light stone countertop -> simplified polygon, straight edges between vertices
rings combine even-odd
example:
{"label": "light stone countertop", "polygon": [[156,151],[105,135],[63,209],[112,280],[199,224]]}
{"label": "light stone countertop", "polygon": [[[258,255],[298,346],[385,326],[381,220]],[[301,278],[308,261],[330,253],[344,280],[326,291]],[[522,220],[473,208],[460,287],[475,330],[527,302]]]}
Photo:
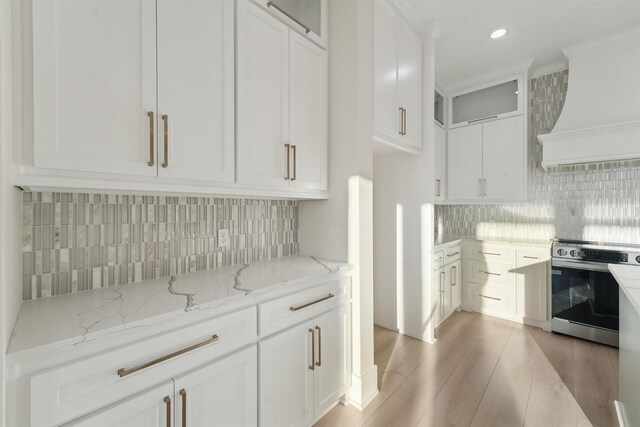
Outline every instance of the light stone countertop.
{"label": "light stone countertop", "polygon": [[640,316],[640,267],[631,265],[609,264],[608,267],[621,288],[626,295],[637,312]]}
{"label": "light stone countertop", "polygon": [[489,243],[506,244],[522,246],[533,246],[546,248],[550,248],[552,244],[552,239],[533,239],[511,238],[485,238],[474,236],[436,236],[434,244],[436,248],[459,242],[463,240],[481,243]]}
{"label": "light stone countertop", "polygon": [[202,313],[208,311],[214,318],[216,308],[220,313],[229,311],[231,307],[240,308],[256,304],[260,297],[264,298],[277,289],[295,291],[291,286],[302,285],[314,279],[321,279],[336,276],[351,269],[348,263],[323,260],[310,256],[297,255],[248,264],[226,267],[172,277],[168,277],[23,302],[19,312],[9,345],[8,356],[27,351],[42,351],[55,346],[76,346],[133,329],[150,328],[196,312]]}

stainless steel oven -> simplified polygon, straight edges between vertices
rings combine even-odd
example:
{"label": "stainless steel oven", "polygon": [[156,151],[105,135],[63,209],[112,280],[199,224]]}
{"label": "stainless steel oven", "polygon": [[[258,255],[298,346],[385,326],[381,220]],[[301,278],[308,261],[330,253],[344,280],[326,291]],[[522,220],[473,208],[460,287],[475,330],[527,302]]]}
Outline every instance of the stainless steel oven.
{"label": "stainless steel oven", "polygon": [[611,244],[597,244],[588,242],[566,241],[555,241],[552,248],[551,314],[553,331],[578,337],[618,347],[619,313],[618,284],[608,269],[608,264],[615,263],[640,265],[640,248]]}

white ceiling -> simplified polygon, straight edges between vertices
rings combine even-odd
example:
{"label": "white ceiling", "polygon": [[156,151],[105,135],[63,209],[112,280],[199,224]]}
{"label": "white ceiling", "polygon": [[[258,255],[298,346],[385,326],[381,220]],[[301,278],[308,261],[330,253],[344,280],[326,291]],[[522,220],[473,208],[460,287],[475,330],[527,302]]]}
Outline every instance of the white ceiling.
{"label": "white ceiling", "polygon": [[[513,69],[529,60],[535,59],[531,71],[545,67],[550,67],[566,61],[560,49],[640,26],[640,0],[405,0],[422,22],[436,21],[442,33],[436,42],[436,81],[441,87],[450,89],[483,76]],[[499,27],[506,27],[510,31],[502,39],[491,40],[489,34]]]}

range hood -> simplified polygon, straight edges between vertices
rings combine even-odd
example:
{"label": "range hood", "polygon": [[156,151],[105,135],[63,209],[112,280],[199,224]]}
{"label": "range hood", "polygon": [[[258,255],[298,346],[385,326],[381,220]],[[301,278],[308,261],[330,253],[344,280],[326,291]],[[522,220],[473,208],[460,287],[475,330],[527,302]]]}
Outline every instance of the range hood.
{"label": "range hood", "polygon": [[569,59],[569,77],[567,94],[564,106],[559,118],[551,133],[537,136],[543,147],[542,168],[564,165],[632,159],[640,159],[640,29],[637,30],[586,45],[577,46],[563,50],[563,54]]}

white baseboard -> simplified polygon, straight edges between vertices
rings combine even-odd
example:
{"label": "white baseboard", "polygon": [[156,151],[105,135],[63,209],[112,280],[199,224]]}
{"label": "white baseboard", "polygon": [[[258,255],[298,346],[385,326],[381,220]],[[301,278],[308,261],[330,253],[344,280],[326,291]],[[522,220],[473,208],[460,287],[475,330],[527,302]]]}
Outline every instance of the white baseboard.
{"label": "white baseboard", "polygon": [[361,376],[352,373],[352,381],[351,388],[346,398],[346,402],[351,405],[362,411],[378,395],[379,391],[377,387],[378,380],[377,377],[377,365],[374,364]]}

